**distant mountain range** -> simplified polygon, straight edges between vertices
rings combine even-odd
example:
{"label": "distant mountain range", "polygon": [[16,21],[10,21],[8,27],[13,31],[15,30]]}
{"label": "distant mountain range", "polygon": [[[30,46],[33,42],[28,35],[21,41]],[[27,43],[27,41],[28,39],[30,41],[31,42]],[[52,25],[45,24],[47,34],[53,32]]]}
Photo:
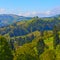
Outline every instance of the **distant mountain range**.
{"label": "distant mountain range", "polygon": [[[54,26],[57,25],[57,28],[59,28],[60,29],[60,15],[52,16],[52,17],[44,17],[44,18],[39,18],[40,17],[28,18],[28,17],[24,17],[23,19],[22,16],[16,16],[16,15],[6,15],[6,16],[4,15],[4,17],[2,16],[2,19],[0,18],[3,22],[7,24],[7,22],[4,21],[8,21],[9,24],[11,24],[5,27],[0,28],[0,34],[5,35],[6,34],[10,35],[12,38],[13,36],[22,36],[38,30],[38,31],[53,30]],[[21,20],[26,20],[26,21],[21,21]],[[0,23],[1,25],[0,26],[2,26],[2,24]],[[16,23],[13,22],[16,21]],[[7,16],[9,16],[9,18]],[[22,19],[20,19],[21,17]],[[19,23],[18,21],[20,21]],[[12,25],[11,23],[13,23]],[[7,18],[5,19],[5,18]],[[13,16],[13,17],[12,17]],[[19,19],[18,18],[19,18]],[[2,19],[3,19],[3,20]],[[29,20],[30,19],[30,20]],[[1,21],[0,21],[1,22]],[[5,25],[4,25],[5,26]]]}
{"label": "distant mountain range", "polygon": [[9,14],[0,14],[0,27],[6,26],[13,23],[23,20],[29,20],[33,18],[30,17],[18,16],[19,15]]}

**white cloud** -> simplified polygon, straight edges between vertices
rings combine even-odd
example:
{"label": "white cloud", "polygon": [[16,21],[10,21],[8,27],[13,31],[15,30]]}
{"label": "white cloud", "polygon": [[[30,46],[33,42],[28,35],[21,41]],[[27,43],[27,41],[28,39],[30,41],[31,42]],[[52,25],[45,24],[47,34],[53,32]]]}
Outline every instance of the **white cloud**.
{"label": "white cloud", "polygon": [[40,12],[42,11],[35,11],[29,12],[31,11],[25,12],[20,9],[7,9],[9,10],[1,8],[0,9],[0,14],[16,14],[22,16],[32,16],[30,17],[37,16],[42,17],[55,15],[58,14],[60,14],[60,7],[57,7],[51,10]]}
{"label": "white cloud", "polygon": [[22,16],[30,16],[32,14],[30,12],[22,13],[21,12],[17,15]]}
{"label": "white cloud", "polygon": [[58,14],[60,14],[60,7],[57,7],[53,9],[52,10],[40,12],[41,11],[38,12],[36,11],[30,12],[21,13],[18,15],[22,16],[20,15],[25,16],[38,16],[42,17],[47,16],[52,16]]}
{"label": "white cloud", "polygon": [[4,13],[5,11],[5,9],[1,8],[0,9],[0,14]]}
{"label": "white cloud", "polygon": [[53,15],[60,14],[60,7],[58,7],[54,8],[52,11],[51,9],[51,14]]}
{"label": "white cloud", "polygon": [[17,14],[19,15],[22,16],[20,15],[25,16],[47,16],[51,14],[51,11],[42,12],[38,12],[34,11],[33,12],[29,12]]}
{"label": "white cloud", "polygon": [[51,14],[51,11],[47,11],[42,14],[49,15]]}

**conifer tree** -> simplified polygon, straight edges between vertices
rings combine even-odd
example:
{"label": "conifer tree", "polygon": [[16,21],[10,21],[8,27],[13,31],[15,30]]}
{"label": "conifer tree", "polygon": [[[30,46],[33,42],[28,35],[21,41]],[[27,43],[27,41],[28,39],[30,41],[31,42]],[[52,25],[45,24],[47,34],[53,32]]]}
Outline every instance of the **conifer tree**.
{"label": "conifer tree", "polygon": [[10,46],[7,41],[4,37],[0,36],[0,60],[13,60],[13,56]]}
{"label": "conifer tree", "polygon": [[54,26],[53,34],[54,36],[54,38],[53,45],[55,49],[56,47],[60,42],[58,31],[57,26]]}

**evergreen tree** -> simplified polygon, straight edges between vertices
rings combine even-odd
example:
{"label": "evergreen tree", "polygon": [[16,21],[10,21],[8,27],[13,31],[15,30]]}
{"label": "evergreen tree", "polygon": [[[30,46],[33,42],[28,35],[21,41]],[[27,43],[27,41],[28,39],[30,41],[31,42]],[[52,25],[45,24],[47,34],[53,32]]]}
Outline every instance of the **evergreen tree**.
{"label": "evergreen tree", "polygon": [[4,37],[0,36],[0,60],[13,60],[13,54],[12,54],[10,46],[7,41]]}
{"label": "evergreen tree", "polygon": [[11,49],[14,50],[15,50],[14,44],[14,40],[12,38],[10,41]]}
{"label": "evergreen tree", "polygon": [[38,55],[42,54],[44,52],[45,44],[43,40],[44,39],[40,39],[37,43],[37,47]]}
{"label": "evergreen tree", "polygon": [[37,45],[38,56],[44,52],[45,45],[43,37],[43,32],[41,32],[41,38],[38,40]]}
{"label": "evergreen tree", "polygon": [[54,38],[53,45],[55,49],[56,47],[60,42],[58,31],[57,26],[55,26],[53,32]]}

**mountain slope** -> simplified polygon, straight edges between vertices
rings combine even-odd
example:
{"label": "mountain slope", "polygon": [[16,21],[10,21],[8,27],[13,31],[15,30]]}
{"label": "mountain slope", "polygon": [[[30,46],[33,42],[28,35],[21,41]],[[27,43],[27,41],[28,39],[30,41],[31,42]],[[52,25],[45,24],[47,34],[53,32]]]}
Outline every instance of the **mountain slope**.
{"label": "mountain slope", "polygon": [[[43,18],[34,18],[30,20],[25,21],[17,22],[11,25],[6,26],[8,27],[0,28],[0,34],[4,35],[5,34],[9,34],[10,36],[11,37],[16,36],[20,36],[28,34],[37,30],[41,31],[48,30],[53,30],[53,28],[55,25],[59,25],[60,27],[60,16],[58,16],[56,17]],[[60,28],[59,27],[59,29],[60,29]]]}
{"label": "mountain slope", "polygon": [[23,20],[30,20],[31,18],[32,17],[27,17],[21,16],[10,14],[1,14],[0,17],[0,27],[6,26],[15,22],[17,22]]}

